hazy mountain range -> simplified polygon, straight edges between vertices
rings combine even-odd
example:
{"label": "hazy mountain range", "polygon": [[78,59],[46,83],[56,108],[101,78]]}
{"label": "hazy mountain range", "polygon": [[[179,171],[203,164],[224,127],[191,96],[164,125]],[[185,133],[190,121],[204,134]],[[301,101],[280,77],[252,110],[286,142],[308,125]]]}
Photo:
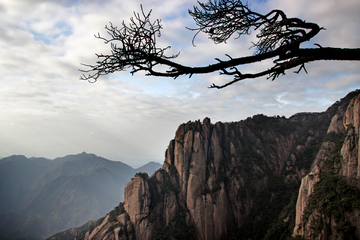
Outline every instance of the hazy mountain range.
{"label": "hazy mountain range", "polygon": [[112,161],[85,152],[75,155],[70,155],[52,160],[41,158],[27,158],[21,155],[14,155],[0,160],[0,239],[17,239],[44,238],[70,227],[79,226],[90,220],[95,220],[107,213],[124,198],[124,187],[137,172],[145,172],[151,174],[162,166],[158,163],[151,162],[139,168],[135,169],[119,161]]}

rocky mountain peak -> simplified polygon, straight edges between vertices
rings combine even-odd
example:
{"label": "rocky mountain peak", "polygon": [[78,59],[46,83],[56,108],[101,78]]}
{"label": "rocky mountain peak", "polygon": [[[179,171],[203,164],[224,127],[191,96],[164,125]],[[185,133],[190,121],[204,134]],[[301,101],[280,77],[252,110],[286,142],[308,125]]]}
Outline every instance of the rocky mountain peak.
{"label": "rocky mountain peak", "polygon": [[[354,219],[359,219],[360,205],[337,213],[335,220],[313,198],[327,199],[329,190],[324,190],[330,181],[343,185],[334,188],[354,192],[358,191],[359,142],[359,92],[355,92],[330,107],[325,113],[300,113],[288,118],[276,116],[270,117],[260,114],[239,122],[224,123],[220,122],[211,125],[210,118],[181,124],[178,128],[166,151],[163,167],[150,177],[145,174],[138,174],[126,185],[123,211],[119,212],[114,221],[103,220],[103,226],[112,226],[100,231],[109,233],[99,238],[94,235],[93,239],[215,239],[285,239],[289,237],[299,235],[306,238],[314,233],[320,239],[346,239],[343,231],[336,225],[345,223],[356,232],[354,236],[359,236],[360,227]],[[316,232],[313,228],[316,222],[323,221],[325,225]],[[329,228],[333,228],[333,235],[325,231]]]}

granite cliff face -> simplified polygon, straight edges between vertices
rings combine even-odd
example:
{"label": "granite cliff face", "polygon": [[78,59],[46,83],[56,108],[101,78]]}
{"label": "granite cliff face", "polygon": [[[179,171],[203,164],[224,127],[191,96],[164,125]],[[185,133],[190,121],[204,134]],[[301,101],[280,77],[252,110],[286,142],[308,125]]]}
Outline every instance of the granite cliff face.
{"label": "granite cliff face", "polygon": [[360,239],[360,214],[359,209],[360,205],[359,201],[360,193],[360,170],[359,137],[360,115],[360,95],[355,95],[348,105],[339,107],[337,114],[333,117],[327,133],[333,137],[324,141],[318,154],[313,164],[312,172],[303,178],[298,196],[296,210],[296,221],[293,236],[299,235],[306,239]]}
{"label": "granite cliff face", "polygon": [[[319,207],[316,203],[323,199],[313,199],[318,193],[328,192],[323,186],[330,178],[356,192],[359,186],[359,123],[360,95],[356,91],[330,107],[325,113],[300,113],[288,118],[276,116],[270,117],[258,115],[239,122],[211,124],[210,119],[186,123],[179,126],[166,151],[163,167],[150,177],[144,173],[139,173],[126,185],[124,202],[119,205],[95,226],[79,235],[75,239],[207,239],[285,239],[299,235],[306,238],[315,236],[319,239],[340,239],[344,236],[339,224],[346,222],[350,229],[346,234],[359,235],[359,213],[357,206],[348,206],[336,214],[324,211],[325,202]],[[352,199],[345,191],[343,196]],[[329,234],[328,227],[333,228]]]}
{"label": "granite cliff face", "polygon": [[341,154],[342,158],[341,163],[340,174],[346,177],[347,181],[351,184],[357,185],[357,187],[360,187],[359,183],[360,175],[360,150],[359,145],[360,129],[360,96],[356,96],[358,97],[353,98],[348,107],[344,117],[343,122],[344,128],[348,131],[343,145],[341,149]]}

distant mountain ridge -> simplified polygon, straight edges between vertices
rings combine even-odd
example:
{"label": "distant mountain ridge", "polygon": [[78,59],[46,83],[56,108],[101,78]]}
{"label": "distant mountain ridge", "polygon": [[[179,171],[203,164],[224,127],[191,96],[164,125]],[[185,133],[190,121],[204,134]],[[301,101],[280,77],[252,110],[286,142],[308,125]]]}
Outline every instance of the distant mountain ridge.
{"label": "distant mountain ridge", "polygon": [[123,199],[124,187],[137,172],[147,172],[151,174],[162,166],[158,163],[151,162],[139,168],[135,169],[119,161],[111,161],[107,159],[83,152],[84,153],[62,157],[51,160],[44,158],[27,158],[21,155],[14,155],[0,160],[0,239],[7,239],[23,237],[30,238],[44,238],[67,228],[79,226],[92,219],[97,219],[109,211]]}

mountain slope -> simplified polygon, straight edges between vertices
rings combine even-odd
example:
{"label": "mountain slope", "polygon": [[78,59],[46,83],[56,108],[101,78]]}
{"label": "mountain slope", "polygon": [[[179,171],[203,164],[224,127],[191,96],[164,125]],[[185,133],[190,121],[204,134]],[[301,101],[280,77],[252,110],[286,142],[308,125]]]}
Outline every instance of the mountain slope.
{"label": "mountain slope", "polygon": [[[108,160],[92,154],[82,153],[52,160],[37,158],[28,159],[23,156],[13,156],[0,160],[0,171],[7,173],[2,176],[0,188],[3,202],[12,202],[12,208],[4,210],[0,217],[0,239],[20,237],[44,238],[62,230],[80,225],[92,219],[97,219],[108,212],[123,199],[124,188],[126,184],[134,175],[138,171],[123,163]],[[141,171],[145,170],[152,173],[162,165],[153,163],[138,169]],[[15,189],[23,189],[20,193],[14,194]]]}
{"label": "mountain slope", "polygon": [[31,191],[32,185],[39,175],[42,175],[49,168],[50,164],[49,162],[43,159],[31,158],[33,159],[28,159],[24,156],[20,155],[8,157],[0,160],[0,214],[7,212],[15,211],[17,206],[20,202],[23,197]]}
{"label": "mountain slope", "polygon": [[[146,174],[137,174],[135,178],[126,185],[124,202],[107,215],[96,228],[92,227],[75,238],[84,240],[88,235],[92,239],[246,239],[284,239],[299,235],[306,238],[316,233],[319,239],[340,239],[359,238],[360,224],[357,223],[359,208],[355,205],[339,212],[335,217],[324,210],[327,204],[311,206],[312,203],[321,202],[322,198],[313,200],[309,199],[312,191],[317,192],[326,184],[327,180],[325,173],[330,172],[331,177],[341,184],[336,188],[349,189],[355,193],[357,188],[357,168],[359,160],[358,140],[359,136],[359,115],[360,103],[358,90],[331,106],[325,113],[300,113],[289,118],[258,115],[240,122],[211,124],[208,118],[203,121],[190,122],[180,125],[166,152],[164,166],[150,177]],[[341,157],[333,163],[328,159],[334,159],[332,151],[341,151]],[[343,225],[314,224],[331,222]],[[297,230],[302,223],[303,232]],[[341,140],[345,133],[348,140]],[[337,217],[344,221],[335,221]],[[305,215],[305,221],[300,219]],[[352,203],[351,199],[345,203]],[[326,231],[330,227],[330,233]]]}
{"label": "mountain slope", "polygon": [[80,175],[87,174],[95,170],[100,168],[104,168],[108,169],[118,175],[128,178],[133,175],[134,169],[127,165],[121,162],[117,161],[111,161],[93,154],[88,154],[84,152],[76,155],[70,155],[52,160],[50,169],[44,173],[36,180],[32,186],[32,190],[41,187],[60,176],[76,176]]}

